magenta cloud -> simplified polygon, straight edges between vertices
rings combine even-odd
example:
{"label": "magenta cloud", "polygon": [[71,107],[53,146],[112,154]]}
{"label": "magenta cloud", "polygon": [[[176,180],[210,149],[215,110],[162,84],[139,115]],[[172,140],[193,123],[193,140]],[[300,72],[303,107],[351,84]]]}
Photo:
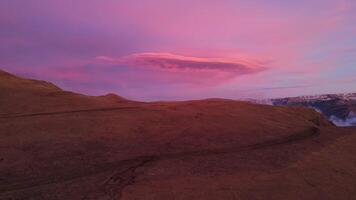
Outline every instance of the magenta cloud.
{"label": "magenta cloud", "polygon": [[98,56],[97,59],[113,63],[135,67],[142,67],[150,69],[175,73],[209,73],[211,72],[222,75],[222,73],[226,77],[234,77],[247,74],[254,74],[266,70],[267,61],[262,61],[255,59],[242,58],[238,59],[224,58],[205,58],[188,56],[184,56],[167,53],[139,53],[117,58],[117,59],[105,56]]}

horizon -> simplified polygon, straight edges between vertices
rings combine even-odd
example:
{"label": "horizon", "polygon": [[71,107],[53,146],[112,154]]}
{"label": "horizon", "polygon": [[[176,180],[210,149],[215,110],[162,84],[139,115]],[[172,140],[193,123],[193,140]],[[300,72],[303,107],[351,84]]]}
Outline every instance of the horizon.
{"label": "horizon", "polygon": [[[260,101],[267,100],[273,100],[291,98],[316,97],[320,96],[333,95],[351,95],[356,94],[356,92],[349,92],[345,93],[324,93],[309,95],[289,96],[284,96],[272,98],[263,98],[259,99],[255,98],[239,98],[233,99],[217,97],[211,97],[191,99],[180,99],[166,100],[162,99],[150,100],[142,100],[142,102],[170,102],[178,101],[176,102],[185,101],[192,101],[207,100],[214,99],[243,101],[249,101],[253,102],[255,100],[262,100]],[[134,99],[130,99],[117,93],[113,92],[108,92],[103,94],[93,95],[84,94],[82,93],[69,90],[66,90],[60,87],[58,88],[61,89],[66,92],[70,92],[82,95],[97,97],[110,95],[114,95],[128,100],[136,101],[140,101],[141,100]],[[20,75],[14,74],[0,68],[0,72],[4,72],[22,79],[26,79],[38,81],[45,81],[45,82],[53,84],[52,82],[44,80],[27,78],[28,77],[23,77]],[[55,83],[54,86],[58,87]],[[261,102],[259,103],[266,104],[262,102]]]}
{"label": "horizon", "polygon": [[274,0],[267,3],[261,0],[244,1],[183,0],[105,1],[93,0],[87,1],[49,0],[5,0],[0,2],[0,67],[6,71],[23,77],[48,81],[53,83],[66,90],[89,95],[103,95],[109,93],[114,93],[125,98],[143,101],[186,100],[212,98],[237,99],[265,99],[355,92],[356,74],[356,28],[352,25],[356,18],[356,2],[349,0],[334,0],[290,1]]}

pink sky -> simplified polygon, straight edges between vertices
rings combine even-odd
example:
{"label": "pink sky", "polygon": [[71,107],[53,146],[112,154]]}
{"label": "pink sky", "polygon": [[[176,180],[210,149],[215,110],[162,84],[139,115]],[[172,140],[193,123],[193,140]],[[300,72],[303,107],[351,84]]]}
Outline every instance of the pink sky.
{"label": "pink sky", "polygon": [[51,81],[65,89],[95,95],[113,92],[126,97],[139,100],[191,99],[212,97],[233,98],[263,98],[325,93],[356,92],[356,56],[355,0],[303,0],[299,1],[285,0],[252,0],[248,1],[230,0],[103,0],[1,0],[0,5],[0,68],[23,76]]}

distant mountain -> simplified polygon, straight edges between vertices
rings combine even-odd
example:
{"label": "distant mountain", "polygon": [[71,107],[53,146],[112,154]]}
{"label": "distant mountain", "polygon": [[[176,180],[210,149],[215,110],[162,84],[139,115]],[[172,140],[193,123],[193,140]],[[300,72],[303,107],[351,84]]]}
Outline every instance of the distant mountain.
{"label": "distant mountain", "polygon": [[340,126],[356,126],[356,93],[346,93],[344,94],[332,94],[309,96],[305,96],[285,98],[265,100],[259,103],[266,104],[270,104],[278,106],[302,106],[312,108],[320,112],[337,125]]}

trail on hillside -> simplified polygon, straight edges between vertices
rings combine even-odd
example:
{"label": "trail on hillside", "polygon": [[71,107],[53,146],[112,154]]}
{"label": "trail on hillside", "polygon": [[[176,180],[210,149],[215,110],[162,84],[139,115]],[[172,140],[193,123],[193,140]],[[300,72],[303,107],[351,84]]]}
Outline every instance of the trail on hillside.
{"label": "trail on hillside", "polygon": [[61,111],[53,112],[40,112],[36,113],[18,114],[1,114],[0,117],[1,118],[5,119],[10,118],[23,118],[27,117],[44,116],[58,115],[69,114],[81,113],[100,112],[115,111],[119,110],[123,110],[136,109],[141,108],[137,106],[129,106],[127,107],[121,107],[103,108],[86,109],[78,110]]}

